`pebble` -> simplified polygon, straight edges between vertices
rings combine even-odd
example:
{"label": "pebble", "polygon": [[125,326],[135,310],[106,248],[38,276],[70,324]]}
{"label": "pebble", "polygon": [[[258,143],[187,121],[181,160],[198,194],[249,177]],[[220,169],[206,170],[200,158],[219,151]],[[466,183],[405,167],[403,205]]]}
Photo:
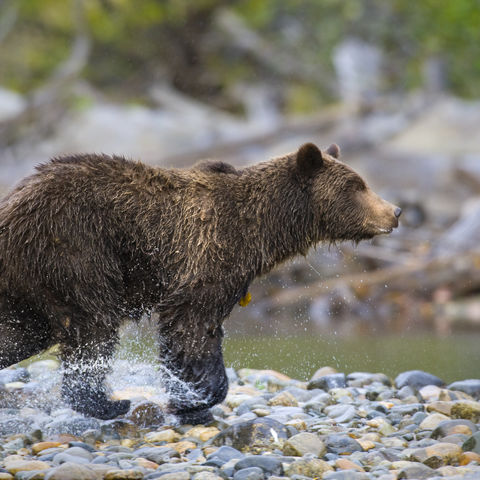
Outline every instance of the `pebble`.
{"label": "pebble", "polygon": [[311,380],[308,384],[307,388],[310,390],[316,388],[326,390],[330,390],[333,388],[343,388],[347,386],[345,374],[341,373],[335,373],[333,374],[325,375]]}
{"label": "pebble", "polygon": [[405,386],[409,386],[416,391],[418,391],[423,387],[428,385],[432,385],[440,387],[444,386],[445,384],[441,379],[429,373],[418,370],[413,370],[400,373],[395,379],[395,386],[399,389]]}
{"label": "pebble", "polygon": [[318,457],[323,456],[326,452],[326,448],[324,442],[322,442],[318,436],[312,433],[305,432],[301,432],[289,438],[284,444],[283,451],[285,455],[300,456],[310,453]]}
{"label": "pebble", "polygon": [[451,410],[451,416],[454,418],[459,418],[471,420],[472,422],[476,423],[480,422],[480,402],[472,401],[459,401],[454,403]]}
{"label": "pebble", "polygon": [[471,435],[477,431],[478,429],[475,424],[468,420],[459,419],[451,420],[449,419],[439,423],[432,433],[431,438],[437,439],[445,437],[449,435],[458,434]]}
{"label": "pebble", "polygon": [[[143,479],[184,480],[258,479],[267,480],[306,480],[316,478],[327,480],[389,480],[429,478],[459,480],[480,478],[480,407],[478,385],[480,380],[464,380],[445,386],[441,379],[422,371],[402,372],[393,382],[383,373],[354,372],[347,375],[329,368],[321,368],[308,383],[294,380],[278,372],[243,369],[237,373],[230,371],[231,386],[226,401],[212,409],[215,420],[207,425],[176,425],[161,409],[162,401],[146,378],[155,378],[155,372],[146,366],[139,378],[148,387],[132,386],[132,411],[124,418],[102,421],[79,415],[56,400],[50,408],[24,407],[16,400],[0,410],[0,480],[101,480]],[[30,395],[36,396],[34,384],[56,372],[59,363],[53,362],[26,369],[12,368],[0,372],[0,379],[6,379],[8,384],[22,383],[22,387],[9,393],[21,392],[23,406]]]}
{"label": "pebble", "polygon": [[142,480],[144,476],[142,472],[135,470],[127,469],[121,470],[111,470],[106,473],[103,480]]}
{"label": "pebble", "polygon": [[397,476],[398,479],[408,479],[421,480],[429,478],[435,476],[435,471],[429,467],[421,463],[415,462],[409,462],[409,464],[404,466],[398,473]]}
{"label": "pebble", "polygon": [[299,405],[295,397],[291,393],[287,391],[284,391],[279,393],[269,400],[268,405],[271,406],[291,406],[295,407]]}
{"label": "pebble", "polygon": [[191,429],[184,434],[188,437],[196,438],[202,442],[205,442],[214,437],[221,431],[218,428],[212,427],[196,426]]}
{"label": "pebble", "polygon": [[31,460],[17,459],[9,460],[8,456],[4,461],[4,465],[6,470],[11,474],[15,474],[19,472],[26,471],[45,470],[50,468],[50,464],[46,462],[38,460]]}
{"label": "pebble", "polygon": [[236,472],[233,477],[234,480],[264,480],[264,474],[262,469],[257,467],[250,467],[248,468],[244,468]]}
{"label": "pebble", "polygon": [[145,435],[145,441],[153,443],[160,442],[166,442],[171,443],[175,442],[181,438],[181,437],[178,433],[171,429],[167,429],[157,432],[150,432]]}
{"label": "pebble", "polygon": [[65,463],[55,468],[54,468],[47,472],[44,478],[46,480],[97,480],[97,476],[96,472],[87,466],[81,465],[74,463]]}
{"label": "pebble", "polygon": [[363,451],[361,444],[352,438],[347,435],[341,434],[333,434],[326,437],[325,442],[326,448],[329,453],[333,453],[337,455],[347,455],[357,451]]}
{"label": "pebble", "polygon": [[39,442],[32,445],[32,452],[33,454],[37,454],[45,450],[53,448],[58,447],[61,445],[59,442],[48,442],[44,441],[46,442]]}
{"label": "pebble", "polygon": [[352,405],[344,404],[337,405],[332,405],[325,408],[324,411],[328,416],[333,419],[338,423],[343,423],[348,422],[354,418],[356,414],[356,410]]}
{"label": "pebble", "polygon": [[463,453],[461,447],[451,443],[437,443],[433,445],[425,448],[415,449],[412,451],[408,451],[408,460],[420,462],[434,469],[438,468],[444,465],[458,463],[460,457]]}
{"label": "pebble", "polygon": [[464,444],[462,445],[462,449],[465,451],[470,451],[475,453],[480,454],[480,432],[477,432],[466,440]]}
{"label": "pebble", "polygon": [[448,387],[449,390],[457,391],[461,391],[477,399],[480,399],[480,379],[467,379],[467,380],[452,382]]}
{"label": "pebble", "polygon": [[297,460],[288,465],[285,469],[285,473],[290,476],[297,474],[305,476],[309,478],[313,478],[317,477],[322,478],[326,472],[333,471],[333,468],[330,464],[323,460],[313,458],[311,459],[305,459]]}
{"label": "pebble", "polygon": [[438,413],[433,413],[424,418],[422,422],[420,423],[419,427],[423,430],[434,430],[438,425],[444,421],[449,420],[449,417],[445,415]]}

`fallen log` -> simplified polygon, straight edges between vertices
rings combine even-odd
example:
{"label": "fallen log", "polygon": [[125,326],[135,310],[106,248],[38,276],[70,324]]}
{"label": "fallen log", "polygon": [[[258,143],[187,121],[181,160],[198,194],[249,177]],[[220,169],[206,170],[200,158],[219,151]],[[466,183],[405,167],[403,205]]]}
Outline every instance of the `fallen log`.
{"label": "fallen log", "polygon": [[480,250],[457,255],[445,256],[431,259],[427,258],[410,259],[408,264],[391,266],[387,268],[342,276],[338,278],[328,278],[310,285],[281,291],[275,294],[271,299],[269,306],[274,309],[308,303],[314,299],[335,290],[347,288],[351,290],[358,299],[365,299],[382,290],[389,292],[411,292],[413,296],[424,298],[431,298],[434,292],[440,288],[447,289],[452,297],[458,297],[473,291],[480,289]]}

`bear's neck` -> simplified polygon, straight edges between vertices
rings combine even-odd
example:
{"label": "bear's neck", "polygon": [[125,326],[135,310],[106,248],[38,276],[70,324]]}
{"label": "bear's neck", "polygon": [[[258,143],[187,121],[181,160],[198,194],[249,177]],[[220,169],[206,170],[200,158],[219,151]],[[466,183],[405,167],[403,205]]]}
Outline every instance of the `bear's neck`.
{"label": "bear's neck", "polygon": [[301,184],[294,170],[293,162],[286,156],[275,160],[247,168],[239,179],[240,185],[239,194],[240,198],[239,205],[240,222],[247,226],[242,249],[246,258],[250,263],[254,276],[265,274],[277,265],[298,254],[305,255],[314,242],[312,236],[311,227],[313,223],[307,186]]}

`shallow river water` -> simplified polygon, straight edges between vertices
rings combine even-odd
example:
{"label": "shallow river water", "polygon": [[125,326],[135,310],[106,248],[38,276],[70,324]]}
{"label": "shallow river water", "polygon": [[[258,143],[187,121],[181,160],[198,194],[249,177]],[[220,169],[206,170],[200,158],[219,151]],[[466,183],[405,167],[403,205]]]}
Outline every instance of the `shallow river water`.
{"label": "shallow river water", "polygon": [[447,337],[441,337],[424,334],[379,336],[373,337],[364,336],[348,337],[303,336],[291,337],[237,337],[227,338],[225,342],[225,360],[227,365],[237,368],[247,367],[278,370],[294,378],[307,380],[318,368],[328,365],[348,374],[355,371],[382,372],[393,378],[402,371],[418,369],[429,372],[443,379],[447,383],[462,379],[480,377],[480,333],[454,334]]}
{"label": "shallow river water", "polygon": [[[238,369],[243,368],[270,369],[279,371],[299,380],[308,380],[316,370],[323,366],[331,366],[341,372],[348,373],[359,371],[372,372],[382,372],[393,378],[399,373],[408,370],[423,370],[436,375],[447,383],[468,378],[480,378],[480,332],[456,333],[446,336],[438,336],[426,333],[381,335],[375,336],[359,335],[350,337],[309,334],[298,336],[274,335],[227,335],[224,341],[224,356],[226,366]],[[143,323],[139,325],[131,324],[124,330],[118,356],[134,361],[149,362],[155,360],[156,354],[152,324]]]}

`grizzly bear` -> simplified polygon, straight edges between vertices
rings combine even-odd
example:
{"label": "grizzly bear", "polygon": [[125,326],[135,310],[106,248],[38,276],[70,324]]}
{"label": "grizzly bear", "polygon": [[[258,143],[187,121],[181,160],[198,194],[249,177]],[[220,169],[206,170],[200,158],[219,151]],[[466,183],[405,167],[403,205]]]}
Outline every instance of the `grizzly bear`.
{"label": "grizzly bear", "polygon": [[143,313],[157,312],[161,357],[169,400],[167,409],[185,423],[203,423],[212,418],[209,408],[225,399],[228,386],[222,354],[223,323],[255,278],[297,254],[304,255],[317,242],[358,241],[393,231],[402,210],[377,196],[359,175],[339,160],[339,148],[334,144],[323,152],[309,142],[294,153],[242,169],[220,162],[203,162],[189,169],[160,169],[112,155],[80,155],[60,157],[38,166],[35,173],[22,181],[0,201],[0,368],[6,367],[58,343],[64,365],[62,395],[76,411],[105,420],[129,411],[129,401],[111,401],[104,383],[109,361],[117,342],[119,325],[125,318],[139,319]]}

